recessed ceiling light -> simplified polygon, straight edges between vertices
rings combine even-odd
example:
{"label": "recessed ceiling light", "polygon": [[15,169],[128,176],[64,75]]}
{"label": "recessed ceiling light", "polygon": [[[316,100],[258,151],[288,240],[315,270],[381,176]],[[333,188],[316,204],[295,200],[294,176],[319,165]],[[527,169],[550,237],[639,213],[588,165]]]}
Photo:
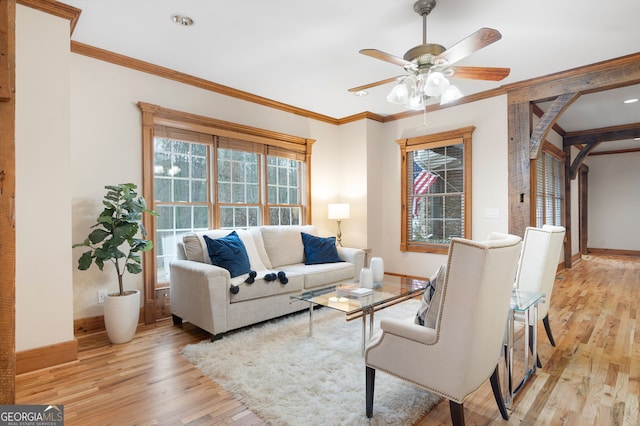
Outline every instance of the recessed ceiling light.
{"label": "recessed ceiling light", "polygon": [[639,101],[639,99],[637,98],[630,98],[632,99],[628,99],[624,101],[625,104],[629,104],[634,103]]}
{"label": "recessed ceiling light", "polygon": [[179,14],[174,14],[171,16],[171,20],[175,23],[182,26],[190,26],[194,24],[194,23],[193,19],[187,16]]}
{"label": "recessed ceiling light", "polygon": [[368,92],[364,90],[362,90],[354,92],[354,95],[358,97],[363,97],[368,95]]}

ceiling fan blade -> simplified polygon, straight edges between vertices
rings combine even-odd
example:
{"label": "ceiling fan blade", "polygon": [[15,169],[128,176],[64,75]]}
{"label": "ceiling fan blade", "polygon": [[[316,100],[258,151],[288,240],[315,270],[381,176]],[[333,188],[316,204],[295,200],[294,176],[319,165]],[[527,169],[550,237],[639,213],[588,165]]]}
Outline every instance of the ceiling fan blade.
{"label": "ceiling fan blade", "polygon": [[398,80],[405,76],[397,76],[383,80],[367,84],[349,89],[348,91],[351,92],[356,92],[378,86],[393,82]]}
{"label": "ceiling fan blade", "polygon": [[489,28],[481,28],[481,29],[470,35],[439,55],[434,59],[434,63],[441,65],[450,65],[489,45],[501,39],[501,35],[499,31]]}
{"label": "ceiling fan blade", "polygon": [[408,66],[413,67],[412,63],[403,59],[384,52],[376,49],[363,49],[358,52],[367,56],[397,65],[403,67]]}
{"label": "ceiling fan blade", "polygon": [[469,79],[494,81],[499,81],[507,77],[510,73],[510,68],[480,67],[455,66],[447,69],[447,73],[452,72],[451,77]]}

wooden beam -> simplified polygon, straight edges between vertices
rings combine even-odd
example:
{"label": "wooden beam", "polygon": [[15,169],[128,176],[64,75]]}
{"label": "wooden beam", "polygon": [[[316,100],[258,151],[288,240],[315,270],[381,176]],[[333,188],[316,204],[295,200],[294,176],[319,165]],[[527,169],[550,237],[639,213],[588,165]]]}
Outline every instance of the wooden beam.
{"label": "wooden beam", "polygon": [[568,170],[569,170],[571,161],[571,146],[564,146],[563,150],[565,154],[564,163],[564,173],[565,177],[564,182],[564,216],[565,238],[563,243],[564,263],[564,268],[571,268],[572,266],[572,218],[572,202],[571,180],[566,178]]}
{"label": "wooden beam", "polygon": [[526,227],[530,225],[531,218],[530,205],[530,169],[529,146],[531,115],[531,105],[528,101],[516,104],[510,103],[508,107],[508,155],[509,195],[509,233],[516,235],[523,236]]}
{"label": "wooden beam", "polygon": [[580,95],[579,93],[566,93],[557,97],[552,103],[547,111],[543,115],[533,131],[530,140],[530,159],[537,159],[540,153],[542,147],[542,143],[561,115]]}
{"label": "wooden beam", "polygon": [[15,200],[15,98],[12,94],[12,90],[15,80],[15,0],[0,0],[1,15],[0,30],[4,37],[3,61],[6,61],[7,67],[3,64],[3,85],[10,88],[8,100],[0,103],[0,249],[3,258],[0,262],[0,329],[0,405],[8,405],[15,404],[15,373],[16,369],[15,344]]}
{"label": "wooden beam", "polygon": [[616,126],[572,132],[567,132],[563,139],[563,144],[566,145],[591,144],[596,143],[632,139],[640,137],[640,123],[633,123],[624,125]]}
{"label": "wooden beam", "polygon": [[[569,170],[569,175],[571,181],[576,178],[579,169],[582,164],[591,151],[596,148],[599,144],[599,142],[595,142],[585,146],[578,154],[573,161]],[[570,147],[570,145],[565,145],[565,150],[568,150]]]}
{"label": "wooden beam", "polygon": [[565,93],[587,93],[631,85],[640,83],[640,52],[630,55],[593,64],[537,78],[503,86],[509,94],[509,102],[514,103],[530,101],[537,101],[554,98]]}
{"label": "wooden beam", "polygon": [[11,76],[9,52],[9,41],[10,19],[10,12],[11,8],[9,0],[0,0],[0,101],[5,102],[11,99],[12,94],[11,81]]}

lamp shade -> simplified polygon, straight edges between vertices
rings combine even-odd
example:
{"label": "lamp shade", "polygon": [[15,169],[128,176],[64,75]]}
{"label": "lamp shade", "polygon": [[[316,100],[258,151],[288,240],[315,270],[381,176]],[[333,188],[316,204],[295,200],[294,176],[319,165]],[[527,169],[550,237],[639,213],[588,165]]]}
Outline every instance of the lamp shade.
{"label": "lamp shade", "polygon": [[339,220],[348,219],[350,214],[350,208],[349,204],[345,203],[334,203],[328,205],[328,219]]}
{"label": "lamp shade", "polygon": [[445,90],[442,95],[440,104],[443,105],[449,102],[459,99],[463,96],[459,89],[454,85],[449,85]]}
{"label": "lamp shade", "polygon": [[434,71],[436,72],[430,72],[426,80],[424,87],[424,93],[429,96],[441,96],[450,84],[446,77],[440,72]]}

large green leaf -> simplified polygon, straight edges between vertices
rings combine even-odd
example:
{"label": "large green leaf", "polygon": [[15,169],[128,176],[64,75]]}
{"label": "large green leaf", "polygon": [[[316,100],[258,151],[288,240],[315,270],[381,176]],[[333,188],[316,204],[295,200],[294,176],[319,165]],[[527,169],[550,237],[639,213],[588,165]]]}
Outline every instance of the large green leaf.
{"label": "large green leaf", "polygon": [[114,239],[120,240],[124,241],[135,236],[138,230],[138,224],[134,222],[123,222],[125,223],[120,223],[115,227],[113,231]]}
{"label": "large green leaf", "polygon": [[87,251],[82,254],[78,261],[78,269],[81,270],[86,270],[91,266],[92,260],[92,256],[90,251]]}
{"label": "large green leaf", "polygon": [[142,270],[140,264],[134,263],[127,263],[126,266],[127,271],[133,274],[137,274],[141,272]]}
{"label": "large green leaf", "polygon": [[111,234],[107,231],[103,229],[95,229],[89,234],[88,239],[92,244],[96,244],[101,242]]}

